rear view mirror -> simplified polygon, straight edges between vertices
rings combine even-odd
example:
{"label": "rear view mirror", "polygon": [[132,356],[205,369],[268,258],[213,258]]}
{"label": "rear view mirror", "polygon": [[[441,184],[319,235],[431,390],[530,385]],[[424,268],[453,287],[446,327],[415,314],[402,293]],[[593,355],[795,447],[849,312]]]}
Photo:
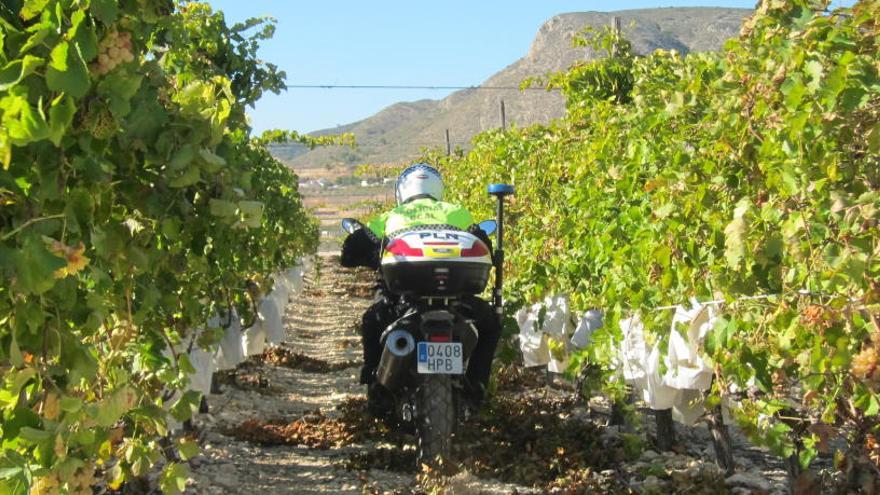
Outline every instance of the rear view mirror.
{"label": "rear view mirror", "polygon": [[495,220],[485,220],[478,224],[481,229],[489,236],[497,230],[497,224]]}
{"label": "rear view mirror", "polygon": [[351,234],[360,229],[364,227],[358,220],[351,218],[344,218],[341,222],[342,229],[348,233]]}

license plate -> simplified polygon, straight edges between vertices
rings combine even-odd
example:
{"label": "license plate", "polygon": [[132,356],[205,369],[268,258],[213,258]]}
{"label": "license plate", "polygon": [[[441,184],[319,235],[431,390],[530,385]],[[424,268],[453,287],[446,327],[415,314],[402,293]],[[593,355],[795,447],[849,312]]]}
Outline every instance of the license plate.
{"label": "license plate", "polygon": [[463,374],[463,349],[461,343],[449,343],[419,342],[417,349],[417,371],[421,374]]}

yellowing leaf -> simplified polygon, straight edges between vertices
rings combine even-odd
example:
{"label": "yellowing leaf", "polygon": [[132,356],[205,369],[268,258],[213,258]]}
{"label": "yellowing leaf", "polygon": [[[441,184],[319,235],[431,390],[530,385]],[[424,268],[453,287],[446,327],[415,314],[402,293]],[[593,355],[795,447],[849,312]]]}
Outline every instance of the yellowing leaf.
{"label": "yellowing leaf", "polygon": [[118,490],[121,486],[125,479],[125,475],[120,463],[116,463],[109,471],[109,476],[110,480],[108,484],[109,487],[114,490]]}
{"label": "yellowing leaf", "polygon": [[54,254],[64,258],[66,262],[66,266],[60,268],[54,272],[54,278],[59,279],[76,274],[87,266],[90,260],[84,255],[85,247],[82,241],[76,248],[65,245],[55,240],[51,249]]}
{"label": "yellowing leaf", "polygon": [[53,421],[59,417],[60,411],[60,404],[59,399],[57,394],[53,393],[48,393],[44,401],[43,406],[43,415],[48,419]]}
{"label": "yellowing leaf", "polygon": [[744,257],[746,251],[743,238],[746,229],[746,225],[745,221],[741,216],[732,220],[727,226],[724,231],[725,237],[725,257],[730,268],[737,268]]}
{"label": "yellowing leaf", "polygon": [[0,130],[0,164],[2,164],[3,170],[8,170],[12,157],[12,149],[9,137],[6,133]]}
{"label": "yellowing leaf", "polygon": [[31,19],[39,15],[46,7],[50,0],[26,0],[23,5],[20,12],[20,16],[25,20]]}

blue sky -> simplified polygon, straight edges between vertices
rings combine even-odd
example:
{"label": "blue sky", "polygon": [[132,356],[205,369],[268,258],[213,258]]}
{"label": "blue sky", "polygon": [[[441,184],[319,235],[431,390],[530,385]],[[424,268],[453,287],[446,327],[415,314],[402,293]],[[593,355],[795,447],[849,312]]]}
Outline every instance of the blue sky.
{"label": "blue sky", "polygon": [[[274,63],[287,72],[288,84],[399,85],[476,85],[525,54],[542,22],[557,14],[580,11],[608,11],[638,8],[699,5],[753,8],[754,0],[681,1],[631,0],[605,1],[542,0],[522,1],[482,0],[405,1],[387,0],[360,1],[232,0],[208,0],[214,8],[224,11],[230,24],[250,17],[270,15],[278,20],[276,36],[261,49],[261,58]],[[290,89],[286,94],[265,96],[250,113],[255,129],[282,128],[306,132],[352,122],[367,117],[397,101],[444,97],[450,91],[400,90],[340,90]]]}

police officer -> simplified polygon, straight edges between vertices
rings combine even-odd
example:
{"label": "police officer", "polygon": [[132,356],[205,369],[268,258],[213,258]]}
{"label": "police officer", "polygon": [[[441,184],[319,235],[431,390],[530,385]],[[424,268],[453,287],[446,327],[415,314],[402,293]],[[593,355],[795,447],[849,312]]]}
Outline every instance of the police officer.
{"label": "police officer", "polygon": [[[443,182],[439,171],[426,163],[415,163],[401,173],[395,185],[396,207],[370,220],[366,228],[355,231],[344,240],[340,262],[345,267],[364,266],[379,269],[381,241],[387,234],[421,225],[449,225],[472,233],[491,246],[488,236],[475,224],[469,211],[461,206],[443,202]],[[373,415],[382,415],[390,404],[381,386],[375,382],[375,374],[381,355],[380,337],[385,328],[397,319],[396,297],[387,291],[381,279],[376,300],[364,313],[361,326],[364,362],[359,382],[368,386],[368,404]],[[479,406],[485,394],[495,350],[501,333],[500,321],[490,305],[482,299],[472,296],[461,297],[464,312],[472,319],[479,333],[478,343],[472,354],[465,375],[465,396],[475,408]]]}

